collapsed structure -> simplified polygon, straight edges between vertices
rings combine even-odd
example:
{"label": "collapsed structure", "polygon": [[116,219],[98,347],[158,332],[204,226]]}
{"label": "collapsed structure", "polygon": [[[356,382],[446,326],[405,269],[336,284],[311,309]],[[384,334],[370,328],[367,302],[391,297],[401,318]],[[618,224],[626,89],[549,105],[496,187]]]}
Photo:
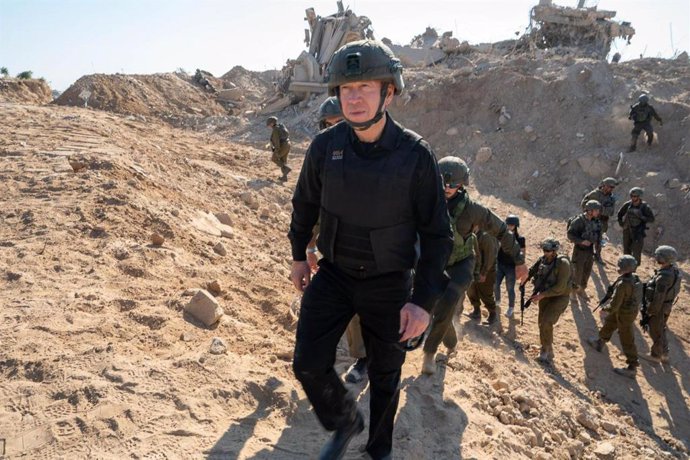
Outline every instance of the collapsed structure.
{"label": "collapsed structure", "polygon": [[577,8],[564,7],[553,5],[552,0],[542,0],[531,10],[530,19],[530,30],[529,37],[537,48],[546,49],[561,47],[567,47],[572,49],[578,54],[603,59],[609,54],[612,41],[617,38],[624,38],[629,43],[636,30],[627,22],[618,23],[611,20],[616,15],[616,11],[599,10],[595,7],[589,8],[584,8],[584,0],[580,0]]}

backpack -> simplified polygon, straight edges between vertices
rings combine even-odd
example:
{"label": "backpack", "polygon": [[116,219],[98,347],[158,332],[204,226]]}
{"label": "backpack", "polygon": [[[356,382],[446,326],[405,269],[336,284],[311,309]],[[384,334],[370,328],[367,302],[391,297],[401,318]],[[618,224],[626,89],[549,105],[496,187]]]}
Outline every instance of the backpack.
{"label": "backpack", "polygon": [[289,131],[285,126],[284,124],[280,123],[277,126],[277,127],[279,131],[279,135],[281,143],[286,142],[289,138]]}
{"label": "backpack", "polygon": [[572,223],[579,215],[580,214],[573,216],[572,216],[567,219],[566,224],[566,233],[570,231],[570,228]]}

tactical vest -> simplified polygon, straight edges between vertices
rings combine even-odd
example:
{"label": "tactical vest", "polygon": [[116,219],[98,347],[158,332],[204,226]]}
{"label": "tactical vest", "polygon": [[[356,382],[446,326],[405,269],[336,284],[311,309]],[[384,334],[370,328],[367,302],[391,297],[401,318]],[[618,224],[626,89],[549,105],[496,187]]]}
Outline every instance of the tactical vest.
{"label": "tactical vest", "polygon": [[643,285],[638,276],[634,274],[630,276],[626,275],[621,276],[616,282],[631,284],[633,288],[633,295],[626,299],[620,307],[620,311],[628,313],[638,311],[642,303],[643,289]]}
{"label": "tactical vest", "polygon": [[414,206],[412,200],[414,192],[414,178],[418,156],[411,153],[422,137],[394,123],[403,132],[394,151],[369,157],[359,156],[354,150],[349,138],[348,124],[342,123],[333,128],[322,171],[321,222],[318,246],[324,257],[351,275],[363,278],[396,271],[404,271],[412,268],[415,260],[415,243],[417,239]]}
{"label": "tactical vest", "polygon": [[277,126],[279,132],[279,136],[281,143],[283,143],[289,140],[289,130],[282,123],[278,123]]}
{"label": "tactical vest", "polygon": [[649,105],[642,106],[637,102],[631,109],[631,114],[630,112],[631,117],[635,123],[643,123],[651,120],[651,109]]}
{"label": "tactical vest", "polygon": [[655,293],[656,285],[659,279],[663,277],[669,277],[673,282],[672,286],[668,288],[664,296],[663,301],[664,309],[670,309],[670,307],[674,302],[680,292],[681,280],[679,268],[672,266],[671,267],[655,270],[655,274],[651,280],[647,284],[645,294],[647,302],[649,303],[653,300]]}
{"label": "tactical vest", "polygon": [[465,192],[463,192],[459,201],[451,213],[452,224],[454,239],[453,247],[447,265],[449,267],[473,255],[476,240],[476,236],[472,231],[468,236],[461,235],[458,228],[461,216],[470,200],[469,195]]}
{"label": "tactical vest", "polygon": [[[546,263],[546,260],[544,256],[540,257],[537,262],[539,264],[533,282],[535,287],[540,286],[540,292],[543,292],[551,288],[557,284],[558,278],[558,265],[556,265],[560,259],[565,259],[570,266],[570,260],[566,255],[558,254],[551,263]],[[570,271],[570,278],[568,282],[569,287],[572,283],[572,268]]]}
{"label": "tactical vest", "polygon": [[629,228],[634,229],[640,226],[645,224],[645,223],[638,214],[633,211],[638,209],[641,215],[647,203],[643,202],[637,207],[633,206],[631,202],[626,210],[625,219],[625,223]]}
{"label": "tactical vest", "polygon": [[[574,225],[584,225],[584,231],[579,236],[581,239],[589,241],[593,244],[598,243],[601,237],[601,224],[600,220],[594,218],[590,220],[587,219],[583,213],[568,220],[567,230],[569,230]],[[577,247],[582,250],[592,249],[592,246],[588,247],[578,246]]]}

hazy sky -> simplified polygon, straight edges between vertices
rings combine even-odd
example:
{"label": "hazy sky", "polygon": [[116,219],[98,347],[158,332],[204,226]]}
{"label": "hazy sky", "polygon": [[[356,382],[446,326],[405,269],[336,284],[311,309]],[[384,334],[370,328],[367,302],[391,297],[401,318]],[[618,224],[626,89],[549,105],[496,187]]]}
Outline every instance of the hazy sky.
{"label": "hazy sky", "polygon": [[[237,64],[254,71],[281,68],[287,59],[295,59],[304,48],[305,8],[314,7],[318,15],[327,16],[338,11],[335,0],[53,0],[0,0],[0,67],[7,67],[12,75],[31,69],[36,77],[45,77],[54,89],[64,90],[82,75],[96,73],[146,73],[167,72],[182,68],[192,73],[198,67],[220,76]],[[471,43],[492,42],[516,37],[513,32],[523,32],[529,24],[529,11],[539,0],[455,0],[437,1],[343,0],[355,13],[371,18],[376,38],[389,37],[394,43],[405,44],[428,26],[434,26],[439,32],[452,31],[454,36]],[[642,53],[647,57],[671,57],[675,51],[690,50],[690,0],[588,0],[586,5],[619,12],[615,19],[631,22],[637,32],[630,45],[619,39],[613,48],[622,54],[624,60],[636,58]],[[564,6],[577,6],[577,0],[562,0],[555,3]]]}

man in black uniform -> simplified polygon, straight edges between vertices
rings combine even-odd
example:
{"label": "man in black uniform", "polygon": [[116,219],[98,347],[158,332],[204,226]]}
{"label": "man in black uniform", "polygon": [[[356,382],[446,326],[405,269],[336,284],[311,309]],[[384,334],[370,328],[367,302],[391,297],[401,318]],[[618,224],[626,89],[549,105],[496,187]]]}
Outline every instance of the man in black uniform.
{"label": "man in black uniform", "polygon": [[647,145],[651,147],[653,140],[653,135],[652,118],[656,119],[663,127],[663,122],[653,107],[648,102],[650,97],[646,94],[641,94],[638,99],[638,103],[632,106],[628,118],[634,122],[634,126],[631,135],[631,144],[629,150],[631,152],[635,151],[639,134],[644,130],[647,137]]}
{"label": "man in black uniform", "polygon": [[[340,123],[318,134],[308,149],[292,201],[294,209],[289,233],[293,258],[291,279],[298,290],[304,291],[297,330],[293,367],[322,425],[334,434],[321,451],[320,459],[341,459],[351,439],[365,428],[363,417],[333,368],[337,344],[354,314],[359,314],[366,350],[371,393],[369,435],[366,450],[373,459],[390,458],[394,420],[399,398],[400,374],[408,341],[423,334],[429,323],[429,312],[445,285],[443,271],[452,246],[452,235],[438,165],[428,144],[417,135],[396,123],[386,111],[394,96],[403,90],[402,67],[389,48],[377,41],[364,40],[349,43],[337,51],[329,65],[329,91],[338,97],[346,123]],[[313,280],[305,251],[320,213],[318,246],[323,255]],[[418,238],[420,251],[418,258],[414,247]],[[416,260],[416,268],[412,290],[412,270]]]}

